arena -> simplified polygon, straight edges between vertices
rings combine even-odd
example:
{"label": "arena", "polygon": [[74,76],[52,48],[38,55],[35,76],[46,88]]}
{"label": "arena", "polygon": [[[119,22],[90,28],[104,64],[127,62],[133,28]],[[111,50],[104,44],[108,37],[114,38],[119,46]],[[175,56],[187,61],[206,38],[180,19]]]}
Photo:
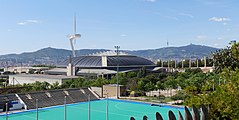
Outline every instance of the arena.
{"label": "arena", "polygon": [[79,76],[85,76],[83,77],[89,76],[93,78],[100,77],[109,79],[114,75],[117,73],[117,69],[118,67],[118,71],[122,73],[126,73],[132,71],[137,71],[142,68],[144,67],[147,71],[152,71],[156,66],[153,62],[147,59],[141,57],[130,55],[129,55],[122,53],[118,55],[117,55],[113,52],[103,52],[105,53],[100,53],[86,56],[82,56],[70,58],[65,60],[56,67],[58,68],[51,69],[46,71],[46,74],[54,75],[58,75]]}

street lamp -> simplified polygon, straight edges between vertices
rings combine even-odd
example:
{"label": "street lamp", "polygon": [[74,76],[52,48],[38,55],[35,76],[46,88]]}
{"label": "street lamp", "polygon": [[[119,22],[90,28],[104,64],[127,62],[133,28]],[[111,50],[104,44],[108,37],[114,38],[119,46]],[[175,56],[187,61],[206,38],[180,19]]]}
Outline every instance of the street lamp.
{"label": "street lamp", "polygon": [[120,46],[114,46],[116,50],[117,58],[117,76],[115,77],[117,77],[116,90],[116,99],[118,99],[118,79],[119,65],[119,60],[118,55],[119,57],[119,52]]}

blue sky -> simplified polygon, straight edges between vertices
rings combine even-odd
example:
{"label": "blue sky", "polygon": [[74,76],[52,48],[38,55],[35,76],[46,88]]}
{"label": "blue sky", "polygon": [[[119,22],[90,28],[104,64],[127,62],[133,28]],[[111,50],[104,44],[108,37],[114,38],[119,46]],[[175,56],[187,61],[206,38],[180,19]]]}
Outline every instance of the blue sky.
{"label": "blue sky", "polygon": [[95,48],[114,49],[114,45],[120,45],[122,49],[132,50],[161,48],[166,46],[167,40],[170,46],[178,46],[187,45],[191,43],[195,44],[211,46],[221,48],[227,46],[230,41],[239,39],[239,17],[238,13],[239,9],[239,0],[0,0],[0,54],[17,53],[33,51],[46,47],[50,47],[70,49],[70,45],[66,35],[73,33],[73,18],[75,13],[77,17],[77,30],[82,36],[76,43],[76,49],[91,48]]}

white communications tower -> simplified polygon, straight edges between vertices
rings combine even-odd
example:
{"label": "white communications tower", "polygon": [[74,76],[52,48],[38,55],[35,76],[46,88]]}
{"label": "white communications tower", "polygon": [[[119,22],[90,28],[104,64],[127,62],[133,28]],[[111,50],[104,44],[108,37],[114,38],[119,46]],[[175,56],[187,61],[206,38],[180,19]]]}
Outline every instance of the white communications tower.
{"label": "white communications tower", "polygon": [[75,49],[74,48],[73,41],[77,42],[76,41],[76,39],[80,38],[81,36],[81,34],[76,34],[76,16],[74,16],[74,34],[70,35],[67,35],[68,39],[69,38],[72,50],[73,57],[76,57]]}

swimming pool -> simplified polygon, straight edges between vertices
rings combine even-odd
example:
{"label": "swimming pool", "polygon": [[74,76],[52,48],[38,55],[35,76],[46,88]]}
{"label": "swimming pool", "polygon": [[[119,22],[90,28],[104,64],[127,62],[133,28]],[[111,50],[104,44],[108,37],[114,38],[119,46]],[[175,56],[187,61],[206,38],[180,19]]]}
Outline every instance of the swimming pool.
{"label": "swimming pool", "polygon": [[[167,115],[169,110],[173,111],[176,116],[178,113],[178,109],[183,115],[184,113],[183,108],[178,108],[166,106],[151,106],[151,104],[136,102],[126,101],[124,100],[105,99],[103,100],[90,101],[90,119],[93,120],[106,120],[107,103],[108,101],[108,120],[129,120],[132,115],[136,120],[142,120],[142,119],[144,115],[148,116],[149,120],[155,120],[155,113],[158,112],[162,115],[164,119],[168,119]],[[82,102],[80,103],[67,105],[66,110],[66,116],[67,120],[88,120],[88,110],[89,105],[88,102]],[[64,106],[54,106],[54,107],[39,109],[38,116],[38,120],[64,120]],[[36,112],[35,110],[31,110],[29,111],[21,112],[8,115],[8,120],[36,120]],[[5,120],[6,116],[1,114],[0,119],[1,120]]]}

